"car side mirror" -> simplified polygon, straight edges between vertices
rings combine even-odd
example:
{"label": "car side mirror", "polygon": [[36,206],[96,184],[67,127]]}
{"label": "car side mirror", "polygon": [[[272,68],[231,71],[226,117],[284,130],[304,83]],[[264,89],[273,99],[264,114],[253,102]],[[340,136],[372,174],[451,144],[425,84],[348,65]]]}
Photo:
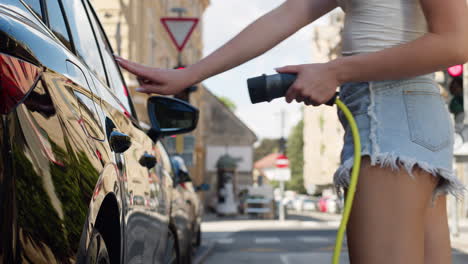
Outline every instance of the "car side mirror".
{"label": "car side mirror", "polygon": [[184,101],[174,98],[158,96],[153,96],[148,99],[147,110],[148,108],[148,115],[151,123],[151,127],[147,134],[155,141],[166,136],[187,133],[195,129],[197,125],[199,114],[199,110],[193,106]]}

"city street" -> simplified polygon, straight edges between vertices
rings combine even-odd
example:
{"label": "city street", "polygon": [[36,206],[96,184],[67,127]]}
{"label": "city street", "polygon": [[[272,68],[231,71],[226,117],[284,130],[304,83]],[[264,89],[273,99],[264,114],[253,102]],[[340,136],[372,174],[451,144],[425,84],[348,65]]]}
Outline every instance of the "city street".
{"label": "city street", "polygon": [[[339,216],[316,213],[309,213],[305,215],[289,215],[288,220],[281,222],[270,220],[251,220],[243,218],[233,219],[208,219],[203,225],[203,245],[210,248],[209,252],[200,263],[210,264],[225,263],[253,263],[286,264],[330,263],[334,247],[336,231],[339,224]],[[468,251],[453,249],[453,264],[468,263]],[[349,263],[345,242],[340,263]]]}

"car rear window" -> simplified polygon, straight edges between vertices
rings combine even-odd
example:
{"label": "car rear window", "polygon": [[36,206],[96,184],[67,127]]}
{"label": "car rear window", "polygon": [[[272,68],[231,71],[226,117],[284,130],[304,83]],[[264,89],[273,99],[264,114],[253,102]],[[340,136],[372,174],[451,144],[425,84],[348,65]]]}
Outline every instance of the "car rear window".
{"label": "car rear window", "polygon": [[89,13],[93,28],[95,29],[96,38],[101,48],[101,52],[105,66],[108,76],[110,89],[111,88],[124,106],[128,112],[132,113],[131,103],[129,98],[119,69],[114,59],[112,50],[109,44],[106,36],[97,19],[94,12],[92,12],[91,7],[87,5],[88,10],[90,11]]}
{"label": "car rear window", "polygon": [[58,0],[48,0],[47,5],[47,11],[50,28],[60,41],[71,51],[71,46],[69,33],[67,29],[63,15],[62,9]]}
{"label": "car rear window", "polygon": [[67,0],[62,2],[66,15],[73,40],[73,42],[77,56],[81,58],[96,75],[102,83],[106,84],[107,80],[97,43],[86,12],[84,8],[83,3],[79,0]]}

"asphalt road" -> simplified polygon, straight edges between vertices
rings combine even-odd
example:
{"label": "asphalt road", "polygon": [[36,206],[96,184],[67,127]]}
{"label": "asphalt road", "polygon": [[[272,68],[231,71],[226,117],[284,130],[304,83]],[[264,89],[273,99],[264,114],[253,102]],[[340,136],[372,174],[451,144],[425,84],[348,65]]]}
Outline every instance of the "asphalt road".
{"label": "asphalt road", "polygon": [[[282,264],[331,263],[338,221],[331,219],[297,218],[281,223],[275,221],[229,220],[213,221],[205,224],[204,243],[212,243],[212,250],[202,263],[209,264],[253,263]],[[453,254],[453,264],[468,263],[468,254],[454,249]],[[344,264],[349,263],[345,242],[343,249],[340,263]]]}
{"label": "asphalt road", "polygon": [[[204,262],[208,264],[221,263],[258,263],[281,264],[306,263],[327,263],[331,258],[336,231],[332,229],[325,230],[293,230],[295,231],[281,230],[243,231],[235,233],[230,236],[218,240],[210,257]],[[343,250],[342,263],[346,263],[347,254]]]}

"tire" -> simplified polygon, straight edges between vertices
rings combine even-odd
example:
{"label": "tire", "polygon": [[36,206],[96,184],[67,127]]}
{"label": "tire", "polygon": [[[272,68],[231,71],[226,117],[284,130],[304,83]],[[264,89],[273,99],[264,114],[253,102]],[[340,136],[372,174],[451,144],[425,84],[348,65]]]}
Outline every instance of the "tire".
{"label": "tire", "polygon": [[164,257],[164,264],[179,264],[180,262],[179,252],[178,248],[178,244],[176,240],[176,237],[171,229],[169,229],[167,238],[166,249]]}
{"label": "tire", "polygon": [[86,258],[86,264],[109,264],[111,263],[106,244],[102,236],[99,232],[98,230],[94,229],[91,236],[90,243],[88,247]]}

